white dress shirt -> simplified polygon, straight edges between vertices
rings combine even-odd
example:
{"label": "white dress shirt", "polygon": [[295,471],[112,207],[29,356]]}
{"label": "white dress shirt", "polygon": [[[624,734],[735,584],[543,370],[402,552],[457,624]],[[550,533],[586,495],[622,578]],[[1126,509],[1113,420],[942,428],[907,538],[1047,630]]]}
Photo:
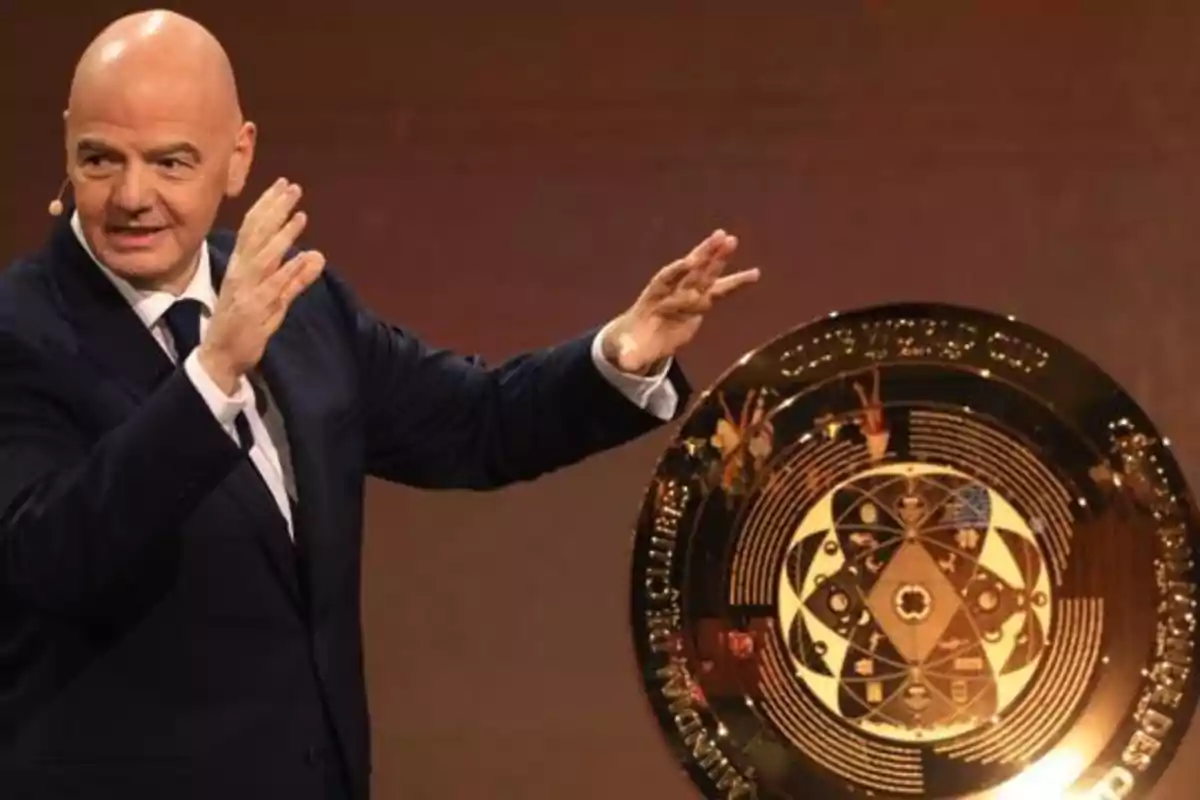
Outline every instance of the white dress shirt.
{"label": "white dress shirt", "polygon": [[[249,456],[269,489],[294,539],[291,503],[296,493],[288,443],[283,419],[264,382],[255,380],[256,386],[243,376],[234,395],[226,395],[205,372],[194,351],[184,362],[184,370],[215,417],[234,441],[238,440],[234,422],[239,413],[245,414],[254,440]],[[177,299],[190,298],[201,303],[200,335],[202,340],[216,301],[207,242],[202,243],[198,266],[190,283],[178,297],[167,292],[139,290],[104,266],[95,256],[83,235],[77,212],[71,217],[71,226],[82,247],[128,302],[155,339],[174,362],[178,359],[164,315]],[[653,376],[643,377],[621,372],[603,357],[601,348],[602,330],[592,341],[591,355],[599,372],[634,404],[661,419],[669,420],[679,400],[674,387],[666,378],[669,361]],[[260,415],[255,400],[255,391],[266,393],[265,414]]]}

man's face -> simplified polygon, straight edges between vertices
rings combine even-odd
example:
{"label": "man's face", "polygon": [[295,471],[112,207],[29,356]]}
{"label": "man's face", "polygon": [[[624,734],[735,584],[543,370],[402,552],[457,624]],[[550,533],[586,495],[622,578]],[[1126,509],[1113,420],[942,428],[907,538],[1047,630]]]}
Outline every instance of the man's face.
{"label": "man's face", "polygon": [[100,262],[135,285],[181,290],[190,274],[201,243],[210,230],[224,195],[240,192],[248,164],[253,130],[246,125],[238,132],[228,114],[216,113],[203,94],[153,78],[99,89],[71,112],[68,127],[68,166],[84,235]]}

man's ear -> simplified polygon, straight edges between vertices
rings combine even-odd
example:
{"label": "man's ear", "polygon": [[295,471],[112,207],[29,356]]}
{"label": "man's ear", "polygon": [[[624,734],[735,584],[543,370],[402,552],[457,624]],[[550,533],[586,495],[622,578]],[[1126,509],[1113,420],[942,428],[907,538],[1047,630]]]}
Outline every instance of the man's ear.
{"label": "man's ear", "polygon": [[73,186],[75,173],[75,162],[69,125],[70,120],[69,110],[64,110],[61,115],[64,122],[64,167],[65,177],[55,198],[49,203],[48,210],[51,215],[56,217],[61,215],[65,209],[63,197],[67,190],[68,186]]}
{"label": "man's ear", "polygon": [[71,145],[70,114],[69,110],[65,109],[62,111],[63,129],[64,152],[65,158],[65,173],[70,176],[74,162]]}
{"label": "man's ear", "polygon": [[247,121],[241,125],[235,139],[234,149],[230,159],[225,192],[226,197],[237,197],[242,192],[249,174],[253,159],[257,135],[255,123]]}

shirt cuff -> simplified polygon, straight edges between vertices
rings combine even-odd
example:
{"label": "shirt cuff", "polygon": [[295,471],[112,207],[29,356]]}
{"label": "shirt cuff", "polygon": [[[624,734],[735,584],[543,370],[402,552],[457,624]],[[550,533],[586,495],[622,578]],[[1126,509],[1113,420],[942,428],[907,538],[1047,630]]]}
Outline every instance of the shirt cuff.
{"label": "shirt cuff", "polygon": [[671,365],[671,359],[667,359],[655,373],[644,377],[623,372],[616,367],[604,357],[601,344],[604,333],[603,328],[593,339],[591,350],[592,359],[601,375],[634,404],[664,421],[668,421],[673,417],[678,404],[678,395],[672,383],[666,379]]}
{"label": "shirt cuff", "polygon": [[198,351],[194,351],[184,361],[184,369],[192,383],[216,419],[233,439],[237,442],[237,435],[234,422],[238,414],[249,409],[253,402],[253,393],[249,382],[243,375],[233,396],[226,395],[208,374],[198,360]]}

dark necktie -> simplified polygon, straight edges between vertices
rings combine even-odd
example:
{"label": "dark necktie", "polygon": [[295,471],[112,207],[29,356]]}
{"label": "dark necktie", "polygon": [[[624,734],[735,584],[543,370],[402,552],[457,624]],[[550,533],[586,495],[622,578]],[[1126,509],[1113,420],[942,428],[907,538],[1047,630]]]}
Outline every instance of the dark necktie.
{"label": "dark necktie", "polygon": [[[199,343],[200,337],[200,317],[202,305],[197,299],[185,298],[174,302],[165,313],[164,317],[173,339],[177,353],[178,365],[182,366],[183,362]],[[243,450],[248,453],[253,444],[253,437],[245,413],[239,413],[235,419],[235,428]]]}

